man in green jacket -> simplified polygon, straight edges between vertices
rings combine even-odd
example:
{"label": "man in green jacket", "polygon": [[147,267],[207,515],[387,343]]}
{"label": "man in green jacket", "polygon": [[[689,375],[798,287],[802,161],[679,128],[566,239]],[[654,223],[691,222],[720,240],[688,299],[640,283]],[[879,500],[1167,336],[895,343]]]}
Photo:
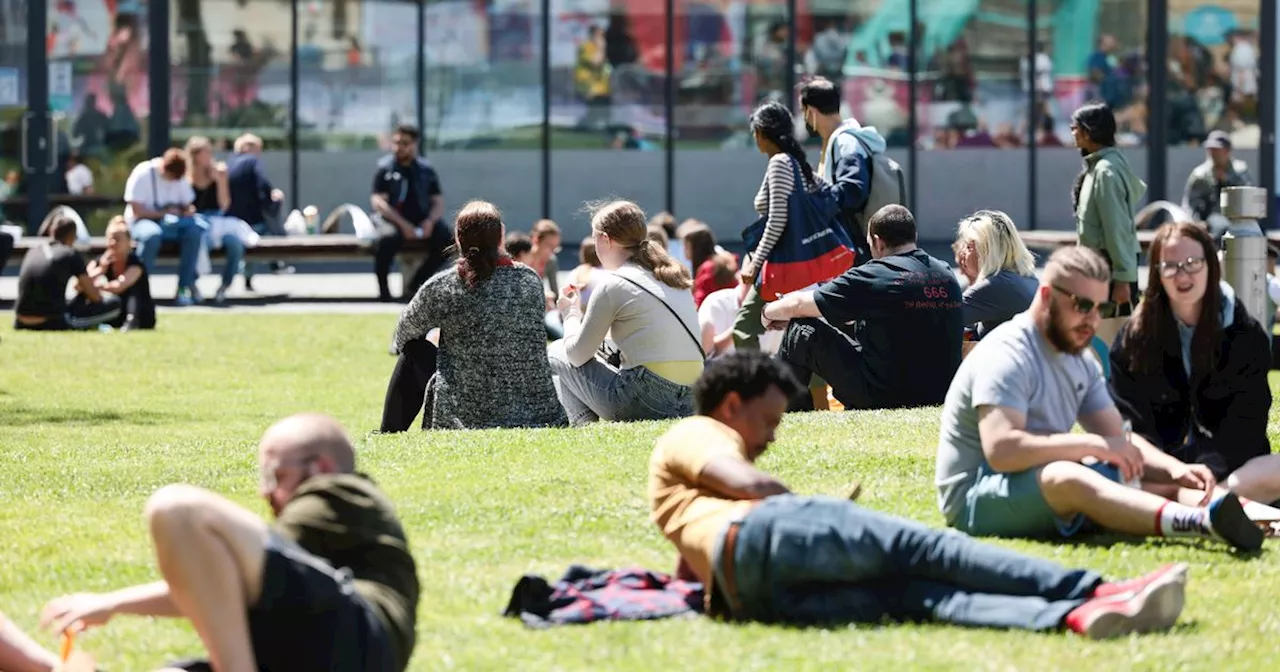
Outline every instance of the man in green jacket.
{"label": "man in green jacket", "polygon": [[1072,117],[1071,128],[1074,140],[1084,158],[1084,167],[1075,184],[1073,196],[1079,244],[1097,251],[1107,259],[1112,269],[1111,299],[1117,303],[1119,316],[1129,315],[1138,298],[1138,264],[1139,248],[1134,217],[1147,187],[1131,168],[1126,158],[1116,147],[1116,121],[1111,109],[1103,104],[1090,104],[1078,109]]}

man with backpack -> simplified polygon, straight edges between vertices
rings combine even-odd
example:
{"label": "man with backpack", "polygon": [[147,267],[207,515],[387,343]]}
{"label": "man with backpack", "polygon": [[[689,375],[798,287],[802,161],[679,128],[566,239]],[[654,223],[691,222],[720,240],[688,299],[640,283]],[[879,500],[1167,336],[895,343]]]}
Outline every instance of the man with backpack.
{"label": "man with backpack", "polygon": [[855,119],[842,119],[840,115],[841,98],[839,89],[828,79],[816,77],[799,86],[801,109],[807,132],[820,136],[824,145],[817,171],[837,195],[841,210],[840,219],[857,246],[858,256],[856,263],[860,265],[872,259],[866,244],[866,220],[887,204],[906,205],[904,178],[900,165],[886,154],[887,143],[874,127],[862,127]]}

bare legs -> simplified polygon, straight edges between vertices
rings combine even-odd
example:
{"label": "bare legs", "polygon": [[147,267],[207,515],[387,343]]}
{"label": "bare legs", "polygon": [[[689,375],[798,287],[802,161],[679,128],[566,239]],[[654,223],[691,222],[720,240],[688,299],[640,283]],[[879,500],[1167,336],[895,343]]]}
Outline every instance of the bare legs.
{"label": "bare legs", "polygon": [[1240,496],[1268,505],[1280,499],[1280,453],[1253,458],[1228,477],[1225,486]]}
{"label": "bare legs", "polygon": [[0,614],[0,670],[7,672],[50,672],[60,662],[55,654],[39,645],[4,616]]}
{"label": "bare legs", "polygon": [[1178,488],[1177,496],[1168,498],[1114,482],[1082,464],[1067,462],[1054,462],[1042,468],[1039,475],[1041,489],[1047,502],[1057,515],[1068,518],[1081,513],[1105,528],[1130,534],[1148,536],[1156,533],[1157,512],[1170,499],[1190,502],[1194,507],[1205,493]]}
{"label": "bare legs", "polygon": [[260,597],[268,528],[258,517],[215,494],[191,486],[173,485],[158,490],[147,503],[146,514],[155,546],[160,570],[169,587],[171,599],[185,617],[190,620],[208,651],[213,668],[222,672],[255,672],[257,668],[250,639],[247,610]]}

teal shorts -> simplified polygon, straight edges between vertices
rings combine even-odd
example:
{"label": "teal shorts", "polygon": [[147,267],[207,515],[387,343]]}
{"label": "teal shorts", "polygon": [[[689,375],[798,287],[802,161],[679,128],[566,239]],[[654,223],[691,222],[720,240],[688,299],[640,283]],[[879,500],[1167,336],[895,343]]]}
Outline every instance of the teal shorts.
{"label": "teal shorts", "polygon": [[[979,469],[977,479],[966,494],[964,507],[954,521],[954,528],[976,537],[1050,538],[1054,537],[1067,538],[1094,528],[1091,523],[1082,513],[1065,520],[1055,513],[1044,498],[1038,482],[1038,468],[1014,473],[995,472],[985,465]],[[1123,482],[1117,467],[1104,463],[1096,463],[1088,467],[1115,482]]]}

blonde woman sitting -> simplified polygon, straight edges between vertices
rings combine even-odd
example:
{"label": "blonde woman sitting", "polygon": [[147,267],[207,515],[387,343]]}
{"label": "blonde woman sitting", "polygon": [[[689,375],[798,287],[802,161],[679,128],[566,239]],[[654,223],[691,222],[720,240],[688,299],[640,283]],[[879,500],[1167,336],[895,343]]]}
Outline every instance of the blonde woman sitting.
{"label": "blonde woman sitting", "polygon": [[[565,338],[549,346],[549,359],[558,379],[558,395],[573,426],[601,420],[626,421],[683,417],[693,413],[692,385],[701,373],[704,356],[700,341],[698,319],[691,291],[692,279],[688,271],[648,237],[645,213],[634,203],[616,200],[596,210],[592,219],[592,235],[602,267],[612,272],[600,278],[587,307],[583,308],[579,291],[567,286],[558,301],[564,315]],[[611,336],[616,352],[600,352],[607,336]]]}
{"label": "blonde woman sitting", "polygon": [[969,284],[963,295],[964,324],[972,341],[980,339],[996,327],[1029,307],[1039,283],[1035,273],[1035,258],[1022,242],[1014,224],[1005,212],[990,210],[980,210],[960,221],[953,249],[957,265]]}

